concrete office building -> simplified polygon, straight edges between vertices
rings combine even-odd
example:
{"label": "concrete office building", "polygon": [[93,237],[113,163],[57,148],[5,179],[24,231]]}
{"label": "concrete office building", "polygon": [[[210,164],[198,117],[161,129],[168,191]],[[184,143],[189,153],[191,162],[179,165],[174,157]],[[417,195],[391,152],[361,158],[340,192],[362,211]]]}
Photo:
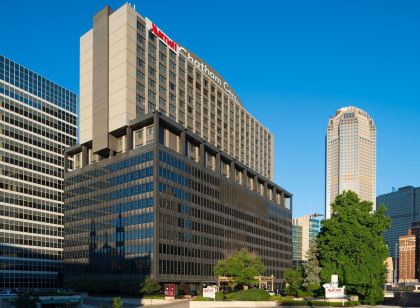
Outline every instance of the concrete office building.
{"label": "concrete office building", "polygon": [[387,209],[387,214],[391,219],[391,226],[384,234],[384,238],[388,246],[390,256],[397,259],[398,253],[396,245],[399,241],[399,237],[407,234],[407,230],[411,228],[413,223],[420,220],[420,187],[406,186],[407,187],[402,187],[397,190],[387,194],[379,195],[376,200],[376,206],[385,205]]}
{"label": "concrete office building", "polygon": [[108,6],[94,17],[93,28],[81,37],[81,98],[80,144],[67,149],[66,156],[74,159],[74,170],[67,169],[65,179],[65,264],[68,277],[112,275],[139,278],[149,275],[161,282],[184,282],[196,284],[203,282],[215,282],[212,269],[216,261],[244,247],[262,257],[267,268],[266,275],[275,275],[277,284],[281,282],[283,270],[291,266],[292,252],[292,195],[271,181],[273,174],[273,136],[247,112],[225,80],[203,61],[171,39],[150,20],[139,15],[131,6],[126,4],[114,12]]}
{"label": "concrete office building", "polygon": [[361,199],[373,202],[375,205],[376,191],[376,131],[373,119],[364,111],[355,107],[345,107],[336,111],[336,114],[329,119],[326,137],[326,190],[325,219],[331,218],[331,203],[334,202],[336,196],[346,190],[351,190],[357,193]]}
{"label": "concrete office building", "polygon": [[306,261],[307,259],[306,254],[309,249],[310,245],[316,238],[320,230],[320,222],[318,218],[322,215],[315,213],[314,214],[306,215],[292,220],[293,228],[293,261],[297,262],[300,261]]}
{"label": "concrete office building", "polygon": [[63,264],[62,258],[63,248],[63,201],[64,149],[76,143],[77,113],[77,99],[75,94],[26,68],[0,55],[0,199],[0,288],[47,288],[56,286]]}

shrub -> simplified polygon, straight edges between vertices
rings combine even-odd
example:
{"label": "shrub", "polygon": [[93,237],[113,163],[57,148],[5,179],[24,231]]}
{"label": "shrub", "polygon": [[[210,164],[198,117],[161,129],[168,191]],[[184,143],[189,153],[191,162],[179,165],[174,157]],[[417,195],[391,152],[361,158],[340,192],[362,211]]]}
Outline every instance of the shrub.
{"label": "shrub", "polygon": [[345,303],[339,302],[318,301],[311,301],[291,300],[283,300],[281,303],[282,306],[316,306],[343,307],[352,307],[357,306],[361,303],[357,302],[343,302]]}
{"label": "shrub", "polygon": [[121,308],[123,307],[123,303],[120,297],[114,297],[112,300],[112,308]]}
{"label": "shrub", "polygon": [[213,301],[213,300],[212,298],[204,297],[200,295],[196,297],[195,296],[194,301]]}
{"label": "shrub", "polygon": [[309,291],[304,291],[299,289],[298,291],[297,289],[297,297],[302,298],[309,297],[313,297],[313,293]]}
{"label": "shrub", "polygon": [[243,290],[236,292],[228,294],[227,297],[228,300],[243,301],[266,301],[270,300],[271,297],[267,291],[259,289],[250,289],[246,290]]}
{"label": "shrub", "polygon": [[224,301],[225,296],[223,292],[216,292],[215,299],[217,301]]}
{"label": "shrub", "polygon": [[147,294],[147,295],[159,293],[161,289],[159,282],[149,277],[147,277],[141,285],[141,286],[140,290],[142,294]]}

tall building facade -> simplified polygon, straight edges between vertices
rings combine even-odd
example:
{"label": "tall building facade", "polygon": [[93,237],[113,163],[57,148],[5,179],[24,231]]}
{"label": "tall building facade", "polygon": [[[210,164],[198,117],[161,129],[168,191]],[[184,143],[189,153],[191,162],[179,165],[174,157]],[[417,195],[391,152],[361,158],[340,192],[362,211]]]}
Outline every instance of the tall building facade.
{"label": "tall building facade", "polygon": [[379,195],[376,200],[377,206],[384,205],[387,209],[387,214],[391,219],[391,226],[384,234],[384,238],[388,246],[390,256],[394,258],[398,258],[398,247],[396,247],[399,241],[399,237],[407,234],[407,230],[411,228],[413,223],[420,220],[420,187],[406,186],[407,187],[402,187],[397,190],[387,194]]}
{"label": "tall building facade", "polygon": [[68,90],[24,67],[0,55],[0,200],[0,288],[45,288],[56,287],[63,264],[63,203],[64,149],[77,142],[77,99],[75,94]]}
{"label": "tall building facade", "polygon": [[151,276],[161,282],[191,283],[214,282],[213,267],[215,262],[244,247],[262,257],[267,269],[266,274],[275,276],[277,284],[281,282],[283,270],[291,266],[292,252],[292,194],[272,182],[273,136],[247,112],[225,80],[203,61],[171,39],[156,25],[126,4],[114,12],[107,6],[94,17],[93,28],[81,37],[81,98],[80,144],[67,149],[65,156],[74,160],[74,169],[66,164],[65,187],[65,266],[68,277],[115,275],[137,278]]}
{"label": "tall building facade", "polygon": [[404,235],[399,237],[399,280],[398,278],[399,283],[414,282],[416,281],[416,235]]}
{"label": "tall building facade", "polygon": [[293,228],[293,260],[298,262],[299,261],[306,261],[307,259],[306,254],[310,247],[310,245],[316,238],[320,230],[320,220],[317,218],[322,215],[315,213],[314,214],[306,215],[292,220]]}
{"label": "tall building facade", "polygon": [[331,218],[331,203],[334,202],[336,196],[346,190],[351,190],[357,193],[361,199],[373,202],[375,205],[376,195],[376,129],[373,119],[364,111],[355,107],[346,107],[338,110],[329,120],[326,137],[326,190],[325,219]]}
{"label": "tall building facade", "polygon": [[153,111],[158,111],[179,123],[229,155],[239,162],[248,166],[272,181],[274,170],[274,144],[273,135],[250,114],[246,111],[235,92],[223,78],[215,70],[189,50],[183,47],[169,37],[152,21],[139,15],[128,3],[113,13],[108,6],[94,17],[93,28],[80,38],[80,99],[83,103],[80,112],[80,144],[94,140],[93,152],[100,154],[108,149],[116,150],[116,138],[109,137],[109,133],[137,118]]}

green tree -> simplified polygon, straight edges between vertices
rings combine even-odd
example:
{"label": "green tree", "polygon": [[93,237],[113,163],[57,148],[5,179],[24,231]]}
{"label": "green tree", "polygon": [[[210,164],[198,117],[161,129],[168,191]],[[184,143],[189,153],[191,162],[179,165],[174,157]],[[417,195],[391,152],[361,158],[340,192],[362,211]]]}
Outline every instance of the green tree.
{"label": "green tree", "polygon": [[25,291],[22,291],[17,294],[17,299],[13,300],[13,304],[18,308],[29,308],[33,307],[35,308],[37,303],[38,298],[37,294],[34,293],[28,290],[23,290]]}
{"label": "green tree", "polygon": [[224,276],[232,278],[232,282],[231,286],[235,287],[237,285],[249,285],[254,284],[257,282],[254,278],[255,276],[259,276],[264,273],[265,269],[262,259],[254,254],[250,254],[246,249],[242,249],[229,257],[225,259],[218,261],[214,268],[214,274],[217,276]]}
{"label": "green tree", "polygon": [[289,295],[294,295],[296,296],[298,291],[301,287],[303,280],[302,276],[302,272],[298,269],[294,269],[288,268],[284,273],[284,279],[287,285],[286,292]]}
{"label": "green tree", "polygon": [[151,294],[155,294],[159,292],[160,292],[161,288],[160,283],[150,277],[146,277],[146,278],[142,284],[140,290],[142,294],[150,295]]}
{"label": "green tree", "polygon": [[318,250],[317,245],[315,241],[310,243],[309,249],[306,253],[306,257],[307,261],[303,265],[304,275],[304,279],[302,285],[309,291],[314,291],[320,289],[321,285],[320,275],[321,269],[319,265],[318,254]]}
{"label": "green tree", "polygon": [[357,194],[351,191],[347,191],[337,196],[332,206],[332,215],[330,219],[323,221],[321,231],[317,239],[318,253],[321,269],[321,282],[329,282],[332,274],[338,274],[340,284],[345,285],[349,294],[357,294],[365,303],[372,304],[379,303],[383,298],[382,286],[385,281],[386,269],[384,264],[388,251],[383,238],[383,233],[390,227],[390,219],[386,215],[386,210],[384,206],[380,206],[376,212],[372,211],[372,203],[360,200]]}
{"label": "green tree", "polygon": [[114,297],[112,300],[112,308],[122,308],[123,306],[123,302],[121,298],[119,297]]}

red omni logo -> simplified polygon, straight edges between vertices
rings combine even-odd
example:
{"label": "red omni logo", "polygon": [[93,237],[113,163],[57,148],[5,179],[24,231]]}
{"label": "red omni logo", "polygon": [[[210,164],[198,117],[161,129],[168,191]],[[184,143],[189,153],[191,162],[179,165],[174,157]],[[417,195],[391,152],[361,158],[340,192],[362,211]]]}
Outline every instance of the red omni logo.
{"label": "red omni logo", "polygon": [[178,46],[177,45],[174,41],[167,37],[165,33],[158,28],[154,23],[152,23],[150,29],[151,32],[158,37],[170,48],[176,53],[177,53]]}

